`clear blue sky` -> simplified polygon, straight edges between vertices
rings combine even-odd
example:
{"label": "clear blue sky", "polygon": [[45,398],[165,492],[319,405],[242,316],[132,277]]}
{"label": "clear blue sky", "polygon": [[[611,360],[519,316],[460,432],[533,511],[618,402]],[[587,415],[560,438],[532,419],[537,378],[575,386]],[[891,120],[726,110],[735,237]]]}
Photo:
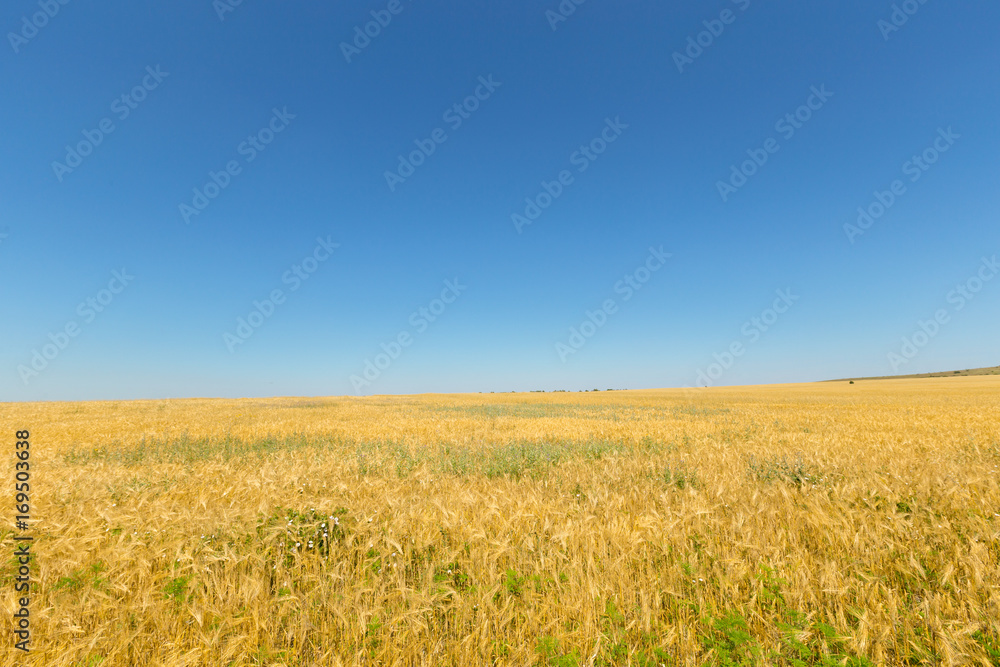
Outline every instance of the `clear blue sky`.
{"label": "clear blue sky", "polygon": [[[704,3],[612,2],[557,2],[358,2],[346,3],[183,0],[167,3],[12,0],[2,10],[0,138],[0,401],[203,396],[310,395],[665,387],[701,384],[732,385],[964,368],[1000,363],[1000,276],[982,261],[1000,252],[1000,5],[977,2],[894,3],[718,1]],[[845,228],[878,199],[893,203],[864,229]],[[273,290],[283,290],[269,317],[251,316],[257,300],[265,312]]]}

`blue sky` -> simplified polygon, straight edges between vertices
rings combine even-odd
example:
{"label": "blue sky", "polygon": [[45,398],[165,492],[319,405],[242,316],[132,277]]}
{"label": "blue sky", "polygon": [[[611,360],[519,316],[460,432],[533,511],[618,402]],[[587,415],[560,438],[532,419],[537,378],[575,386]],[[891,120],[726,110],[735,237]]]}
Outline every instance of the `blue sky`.
{"label": "blue sky", "polygon": [[[714,1],[675,7],[653,2],[429,2],[293,3],[190,0],[162,3],[13,0],[2,9],[0,140],[0,401],[220,396],[319,395],[660,387],[788,382],[972,367],[999,364],[1000,283],[989,260],[1000,251],[1000,52],[1000,6],[988,3]],[[860,207],[878,213],[854,230]]]}

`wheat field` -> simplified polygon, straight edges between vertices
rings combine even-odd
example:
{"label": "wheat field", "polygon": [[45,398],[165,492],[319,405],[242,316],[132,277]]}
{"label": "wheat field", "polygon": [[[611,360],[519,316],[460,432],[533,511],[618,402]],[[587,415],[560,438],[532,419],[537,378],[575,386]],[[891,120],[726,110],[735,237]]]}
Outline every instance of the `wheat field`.
{"label": "wheat field", "polygon": [[[1,404],[0,415],[13,454],[15,429],[30,429],[32,444],[32,651],[25,655],[5,639],[3,664],[59,666],[274,665],[1000,665],[1000,378],[953,378],[683,390],[264,399]],[[5,521],[3,567],[4,637],[13,631],[13,524]]]}

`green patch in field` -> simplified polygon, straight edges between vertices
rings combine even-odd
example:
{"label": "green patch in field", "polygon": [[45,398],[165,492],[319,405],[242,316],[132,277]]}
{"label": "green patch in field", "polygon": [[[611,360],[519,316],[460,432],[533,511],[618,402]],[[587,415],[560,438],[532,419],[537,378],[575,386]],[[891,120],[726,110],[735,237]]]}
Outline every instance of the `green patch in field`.
{"label": "green patch in field", "polygon": [[566,404],[523,402],[521,403],[500,403],[460,406],[434,406],[431,410],[435,412],[454,413],[475,418],[495,419],[500,418],[535,419],[540,418],[553,418],[557,419],[578,417],[599,418],[617,406],[605,405]]}
{"label": "green patch in field", "polygon": [[284,664],[284,662],[292,657],[292,653],[287,650],[277,650],[262,645],[258,645],[257,650],[249,656],[255,660],[255,664],[260,665]]}
{"label": "green patch in field", "polygon": [[527,580],[531,582],[536,593],[542,594],[547,590],[555,587],[556,581],[554,579],[536,574],[528,576]]}
{"label": "green patch in field", "polygon": [[672,654],[663,649],[657,648],[651,648],[648,652],[641,650],[636,653],[635,660],[635,664],[639,667],[655,667],[672,666],[676,664]]}
{"label": "green patch in field", "polygon": [[[676,447],[648,439],[638,444],[605,439],[520,441],[486,443],[474,448],[445,442],[436,448],[421,448],[395,441],[356,441],[300,435],[264,438],[248,441],[235,438],[194,438],[184,435],[169,439],[146,439],[129,443],[118,442],[97,447],[80,447],[63,455],[64,462],[71,465],[86,465],[94,463],[110,463],[131,467],[162,463],[189,465],[208,460],[225,462],[309,448],[336,450],[340,456],[355,457],[358,473],[363,476],[392,474],[405,479],[422,466],[443,474],[463,476],[477,474],[493,477],[539,476],[555,465],[568,460],[593,461],[614,454],[652,448]],[[131,496],[150,490],[165,490],[177,480],[167,479],[161,483],[135,476],[126,482],[110,486],[108,490],[114,502],[125,501]]]}
{"label": "green patch in field", "polygon": [[981,646],[990,665],[994,667],[1000,667],[1000,638],[984,630],[978,630],[972,634],[972,639]]}
{"label": "green patch in field", "polygon": [[671,409],[671,413],[674,417],[687,416],[699,418],[715,415],[729,413],[731,409],[725,408],[710,408],[700,407],[696,405],[687,405],[683,406],[675,406]]}
{"label": "green patch in field", "polygon": [[698,477],[694,468],[688,465],[685,461],[681,460],[682,461],[670,464],[665,469],[663,475],[663,480],[668,487],[675,487],[682,490],[689,487],[693,488],[698,486]]}
{"label": "green patch in field", "polygon": [[605,610],[601,617],[603,623],[606,631],[610,633],[616,630],[621,630],[625,624],[625,618],[618,609],[614,601],[609,599],[605,604]]}
{"label": "green patch in field", "polygon": [[107,579],[99,576],[104,570],[106,566],[102,561],[98,561],[85,568],[81,568],[72,572],[70,575],[59,578],[52,586],[52,591],[57,591],[62,590],[74,592],[79,591],[89,586],[98,589],[102,588],[107,584]]}
{"label": "green patch in field", "polygon": [[256,530],[257,540],[265,542],[277,532],[279,541],[277,545],[284,556],[285,567],[293,564],[296,556],[303,555],[317,555],[323,557],[329,557],[333,548],[344,540],[355,522],[346,508],[341,507],[331,510],[319,510],[315,508],[309,508],[305,510],[277,507],[271,515],[266,517],[262,515],[258,518]]}
{"label": "green patch in field", "polygon": [[526,474],[537,473],[544,469],[557,464],[565,455],[565,448],[557,444],[549,443],[515,442],[490,448],[485,451],[481,465],[481,472],[490,478],[501,477],[512,477],[516,478]]}
{"label": "green patch in field", "polygon": [[906,664],[914,665],[925,664],[941,664],[941,657],[936,650],[934,646],[934,637],[932,631],[925,627],[918,626],[913,630],[913,635],[908,642],[908,655],[904,656],[904,660]]}
{"label": "green patch in field", "polygon": [[446,584],[458,591],[464,591],[468,589],[471,583],[469,575],[464,572],[461,565],[455,561],[436,567],[433,579],[435,583]]}
{"label": "green patch in field", "polygon": [[537,639],[535,652],[541,656],[542,664],[552,667],[577,667],[581,664],[579,654],[575,651],[568,653],[563,653],[561,649],[560,642],[557,638],[550,636],[542,636]]}
{"label": "green patch in field", "polygon": [[494,663],[509,657],[511,652],[509,644],[505,641],[501,640],[494,640],[491,645],[490,650],[491,659]]}
{"label": "green patch in field", "polygon": [[84,583],[80,577],[78,572],[75,572],[69,576],[60,577],[52,587],[53,591],[63,590],[74,591],[78,591],[83,587]]}
{"label": "green patch in field", "polygon": [[435,462],[435,467],[438,472],[449,475],[463,476],[475,473],[479,464],[478,457],[470,448],[460,445],[442,444],[438,450]]}
{"label": "green patch in field", "polygon": [[164,596],[177,602],[184,602],[190,595],[187,589],[188,584],[191,578],[189,575],[172,579],[167,583],[163,590]]}
{"label": "green patch in field", "polygon": [[15,554],[10,554],[0,569],[0,583],[6,585],[14,582],[19,570],[21,564],[17,555]]}
{"label": "green patch in field", "polygon": [[808,627],[804,615],[789,611],[790,623],[778,623],[781,650],[769,656],[779,664],[795,667],[803,667],[817,665],[823,667],[873,667],[867,659],[843,654],[845,644],[832,626],[819,622]]}
{"label": "green patch in field", "polygon": [[[667,442],[645,435],[639,441],[636,447],[637,450],[644,453],[670,453],[678,451],[679,447],[675,441]],[[690,441],[685,435],[685,445]]]}
{"label": "green patch in field", "polygon": [[520,575],[513,569],[508,569],[505,573],[504,577],[501,583],[504,590],[510,595],[516,597],[520,597],[523,592],[526,579]]}
{"label": "green patch in field", "polygon": [[393,474],[404,479],[423,466],[436,473],[455,476],[482,475],[491,478],[503,477],[516,478],[527,476],[537,478],[562,462],[573,460],[598,460],[610,454],[635,449],[621,442],[597,439],[578,441],[560,440],[524,441],[485,443],[475,447],[444,442],[435,448],[427,447],[420,448],[395,442],[368,442],[357,445],[355,453],[358,474],[362,476]]}
{"label": "green patch in field", "polygon": [[383,625],[378,616],[374,616],[366,623],[365,638],[365,643],[369,649],[376,649],[380,646],[382,641],[381,636],[381,632]]}
{"label": "green patch in field", "polygon": [[72,465],[84,465],[96,462],[106,462],[129,466],[140,466],[152,463],[169,463],[188,464],[209,460],[227,461],[255,456],[264,456],[278,452],[313,447],[327,447],[340,442],[311,438],[304,435],[280,436],[268,436],[257,440],[247,441],[232,437],[222,438],[193,438],[185,434],[175,438],[144,438],[136,442],[115,442],[97,447],[80,447],[63,455],[64,463]]}
{"label": "green patch in field", "polygon": [[748,472],[751,478],[764,483],[782,482],[801,487],[810,484],[816,484],[823,481],[822,477],[816,467],[804,462],[801,457],[791,460],[785,457],[770,457],[759,460],[751,455],[748,465]]}
{"label": "green patch in field", "polygon": [[705,623],[705,627],[699,635],[699,640],[704,650],[709,653],[711,665],[719,665],[723,667],[751,667],[761,662],[763,652],[758,642],[754,640],[744,619],[734,612],[718,619],[708,619]]}

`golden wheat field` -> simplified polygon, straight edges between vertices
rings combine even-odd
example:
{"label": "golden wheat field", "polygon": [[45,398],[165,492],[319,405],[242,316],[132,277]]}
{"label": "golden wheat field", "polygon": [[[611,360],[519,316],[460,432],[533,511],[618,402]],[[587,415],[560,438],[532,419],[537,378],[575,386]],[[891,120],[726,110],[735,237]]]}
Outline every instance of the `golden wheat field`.
{"label": "golden wheat field", "polygon": [[[1000,378],[964,377],[715,389],[303,399],[190,400],[0,405],[12,453],[15,429],[31,429],[33,542],[32,650],[27,656],[5,641],[4,664],[59,666],[274,665],[1000,665]],[[13,632],[13,524],[5,521],[3,541],[4,636]]]}

